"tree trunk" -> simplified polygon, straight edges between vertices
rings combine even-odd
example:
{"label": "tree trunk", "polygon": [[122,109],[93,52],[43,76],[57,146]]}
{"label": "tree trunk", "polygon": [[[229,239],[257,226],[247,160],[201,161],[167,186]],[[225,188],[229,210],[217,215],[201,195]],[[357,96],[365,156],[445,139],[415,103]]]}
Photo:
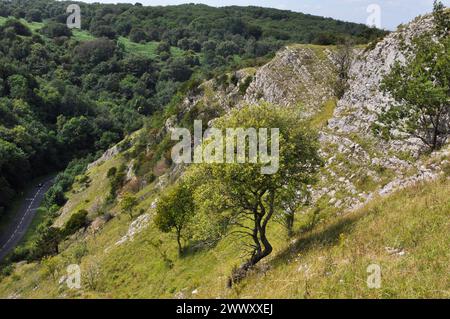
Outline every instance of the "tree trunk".
{"label": "tree trunk", "polygon": [[440,116],[441,112],[439,111],[436,117],[436,121],[433,134],[433,151],[437,150],[439,146],[438,139],[439,134]]}
{"label": "tree trunk", "polygon": [[233,271],[231,276],[228,281],[228,287],[232,287],[233,284],[238,283],[245,278],[249,270],[251,269],[259,262],[264,258],[271,254],[273,250],[272,246],[267,238],[266,233],[267,225],[272,216],[274,212],[274,194],[272,191],[269,196],[269,211],[266,216],[266,211],[264,205],[261,203],[259,204],[261,212],[256,209],[254,212],[254,228],[252,237],[254,241],[255,245],[255,249],[250,259],[245,263],[238,268]]}
{"label": "tree trunk", "polygon": [[183,248],[181,242],[181,231],[178,231],[177,229],[177,236],[178,252],[180,257],[183,253]]}
{"label": "tree trunk", "polygon": [[435,120],[431,120],[432,123],[434,128],[433,130],[432,149],[432,151],[434,151],[438,149],[440,145],[439,144],[439,139],[438,141],[439,135],[439,129],[441,118],[441,114],[442,110],[441,109],[437,112]]}
{"label": "tree trunk", "polygon": [[288,237],[292,237],[293,235],[294,218],[294,214],[293,211],[289,211],[286,215],[286,220],[285,220],[288,236]]}

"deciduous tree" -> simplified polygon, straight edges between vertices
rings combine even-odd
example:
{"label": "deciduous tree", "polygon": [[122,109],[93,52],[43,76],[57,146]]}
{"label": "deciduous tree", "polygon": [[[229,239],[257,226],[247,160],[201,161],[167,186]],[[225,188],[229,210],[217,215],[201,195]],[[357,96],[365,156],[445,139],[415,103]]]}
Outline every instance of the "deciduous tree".
{"label": "deciduous tree", "polygon": [[182,181],[167,190],[159,199],[157,207],[157,214],[155,218],[155,223],[160,230],[167,233],[173,231],[175,232],[180,256],[183,252],[182,239],[187,239],[189,238],[187,230],[188,225],[195,213],[194,207],[193,194],[190,185]]}
{"label": "deciduous tree", "polygon": [[387,136],[391,136],[392,130],[397,130],[410,136],[418,138],[433,151],[439,148],[446,142],[450,131],[450,39],[447,34],[439,39],[439,35],[443,34],[442,30],[445,19],[446,14],[441,6],[436,5],[434,14],[437,20],[436,29],[434,33],[425,34],[413,40],[411,49],[414,55],[410,62],[404,64],[397,62],[393,67],[391,71],[384,79],[382,89],[393,97],[395,102],[379,116],[380,124],[374,128],[379,132],[383,132]]}
{"label": "deciduous tree", "polygon": [[[195,188],[195,203],[198,210],[205,214],[221,215],[220,222],[233,233],[243,236],[244,240],[243,249],[248,246],[250,258],[232,273],[230,283],[236,282],[242,279],[250,269],[272,252],[273,248],[267,233],[268,228],[275,215],[280,215],[284,213],[283,207],[287,202],[299,200],[291,195],[295,189],[302,189],[306,185],[312,183],[315,171],[321,163],[317,150],[316,137],[298,118],[294,109],[284,109],[269,105],[249,106],[232,112],[227,116],[218,120],[214,125],[225,132],[227,128],[278,128],[280,133],[279,140],[279,169],[273,174],[262,175],[261,168],[265,165],[260,161],[256,163],[240,163],[200,164],[192,166],[186,177]],[[269,137],[268,146],[273,141]],[[217,220],[216,215],[210,220]]]}

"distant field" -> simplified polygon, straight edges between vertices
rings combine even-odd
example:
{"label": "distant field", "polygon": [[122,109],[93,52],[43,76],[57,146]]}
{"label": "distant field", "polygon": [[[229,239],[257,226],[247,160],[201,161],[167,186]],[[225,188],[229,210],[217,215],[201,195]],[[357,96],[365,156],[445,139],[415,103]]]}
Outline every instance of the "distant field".
{"label": "distant field", "polygon": [[[36,31],[40,29],[45,24],[41,22],[29,22],[24,19],[20,19],[21,22],[27,26],[33,31]],[[7,17],[1,17],[0,15],[0,25],[3,25],[6,21],[8,19],[14,17],[5,18]]]}
{"label": "distant field", "polygon": [[86,30],[72,29],[73,38],[76,40],[81,41],[87,41],[95,39],[96,38],[87,31]]}
{"label": "distant field", "polygon": [[[145,56],[149,58],[157,58],[156,50],[157,46],[158,46],[159,42],[154,41],[141,44],[142,43],[135,43],[124,37],[119,37],[118,42],[124,45],[126,52],[131,53],[140,54]],[[184,51],[176,47],[172,47],[171,52],[172,56],[181,56]]]}
{"label": "distant field", "polygon": [[[159,43],[155,41],[144,43],[135,43],[124,37],[120,37],[117,42],[121,44],[125,47],[126,52],[131,53],[142,55],[153,59],[157,57],[156,50]],[[88,41],[96,38],[86,30],[72,29],[73,39],[80,41]],[[20,19],[21,22],[30,28],[33,32],[37,32],[41,28],[43,27],[44,23],[40,22],[29,22],[24,19]],[[176,47],[172,47],[171,50],[172,56],[176,57],[182,55],[184,51]],[[0,17],[0,25],[4,24],[8,18],[4,17]]]}

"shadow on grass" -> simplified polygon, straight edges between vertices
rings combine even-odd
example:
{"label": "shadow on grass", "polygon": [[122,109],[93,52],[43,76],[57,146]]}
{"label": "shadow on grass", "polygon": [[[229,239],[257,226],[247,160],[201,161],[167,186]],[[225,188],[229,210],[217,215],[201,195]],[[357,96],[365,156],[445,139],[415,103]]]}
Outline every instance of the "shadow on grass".
{"label": "shadow on grass", "polygon": [[272,261],[273,266],[276,267],[286,263],[286,261],[292,259],[300,254],[304,254],[313,249],[320,247],[327,247],[333,246],[339,243],[339,239],[341,234],[352,232],[351,231],[354,225],[358,220],[364,216],[364,214],[355,214],[355,215],[344,217],[323,228],[311,231],[307,233],[296,235],[297,241],[278,254]]}
{"label": "shadow on grass", "polygon": [[220,241],[220,239],[216,239],[218,240],[213,240],[209,242],[200,241],[196,241],[190,242],[183,248],[183,252],[180,258],[184,258],[196,255],[196,254],[210,250],[217,246],[217,245]]}

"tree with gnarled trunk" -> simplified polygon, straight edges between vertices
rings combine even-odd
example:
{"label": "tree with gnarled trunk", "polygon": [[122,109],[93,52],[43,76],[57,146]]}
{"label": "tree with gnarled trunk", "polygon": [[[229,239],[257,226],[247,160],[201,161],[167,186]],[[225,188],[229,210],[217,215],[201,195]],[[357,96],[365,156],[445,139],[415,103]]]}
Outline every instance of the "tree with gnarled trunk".
{"label": "tree with gnarled trunk", "polygon": [[[262,174],[261,169],[264,165],[258,159],[258,163],[249,163],[248,151],[245,163],[207,163],[192,165],[186,175],[186,180],[193,186],[196,210],[201,214],[213,214],[209,220],[215,220],[220,213],[222,226],[232,234],[239,235],[243,240],[243,247],[248,247],[249,259],[234,270],[229,280],[229,285],[238,282],[244,278],[249,270],[272,253],[273,247],[267,235],[268,228],[275,215],[283,216],[283,207],[290,201],[296,201],[299,193],[292,190],[302,189],[313,181],[314,174],[321,161],[317,153],[316,136],[307,128],[306,124],[301,122],[294,109],[281,108],[265,104],[260,106],[249,106],[233,111],[228,115],[215,121],[214,126],[224,132],[229,128],[279,129],[279,170],[273,174]],[[272,141],[269,137],[267,146],[271,145]],[[203,143],[208,145],[208,140]],[[223,145],[227,145],[225,139]]]}

